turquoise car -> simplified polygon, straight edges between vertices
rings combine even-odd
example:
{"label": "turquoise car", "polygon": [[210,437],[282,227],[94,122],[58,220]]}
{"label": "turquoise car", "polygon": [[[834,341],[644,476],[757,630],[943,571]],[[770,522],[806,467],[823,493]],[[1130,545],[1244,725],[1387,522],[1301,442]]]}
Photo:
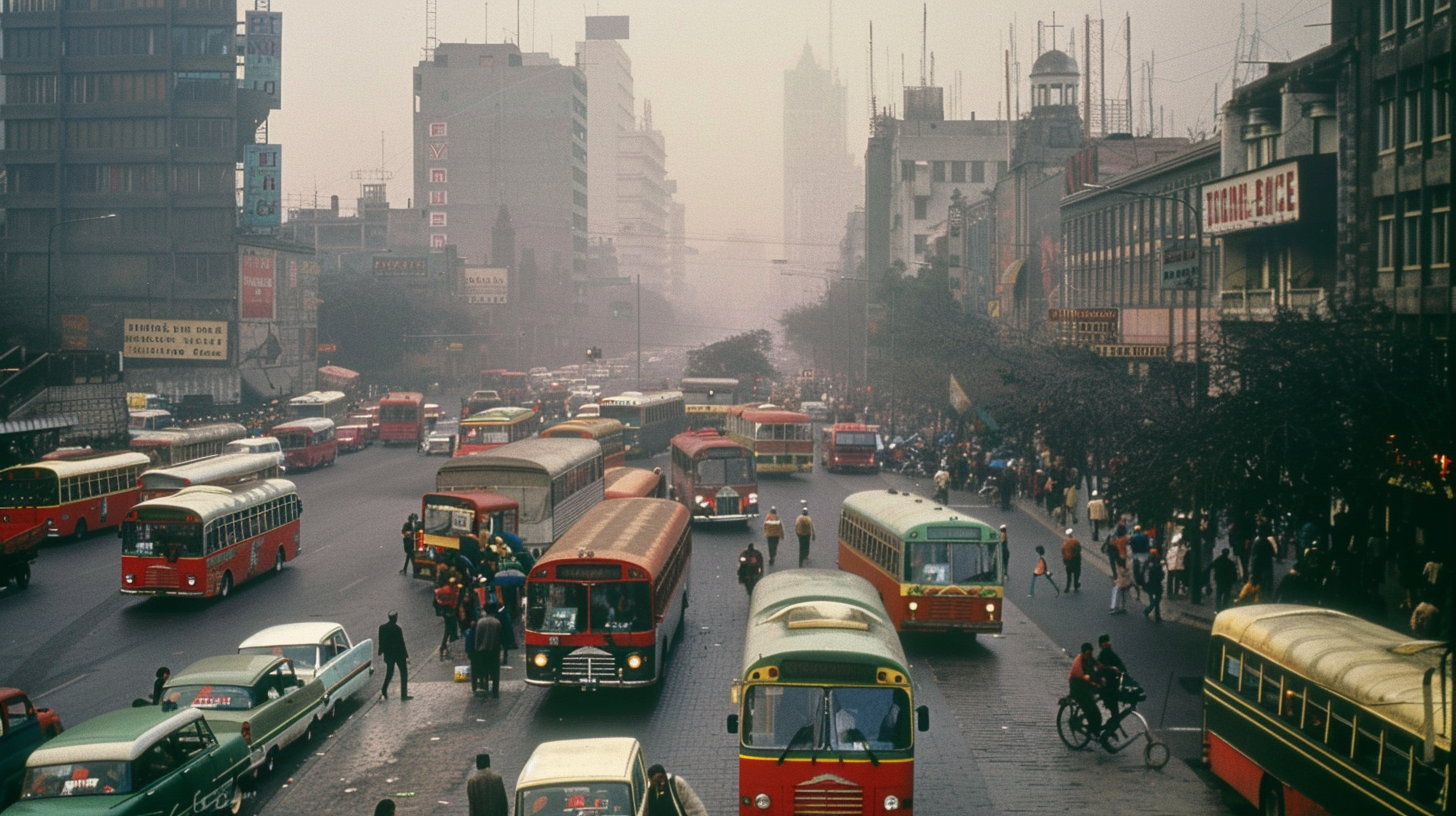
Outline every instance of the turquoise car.
{"label": "turquoise car", "polygon": [[273,770],[280,752],[297,739],[310,740],[323,712],[325,689],[319,677],[304,678],[295,673],[293,661],[286,657],[238,654],[204,658],[171,677],[164,689],[161,704],[163,708],[192,708],[204,710],[212,727],[220,732],[241,734],[252,752],[252,768],[265,773]]}
{"label": "turquoise car", "polygon": [[248,747],[238,734],[215,733],[201,710],[193,709],[166,712],[152,706],[114,711],[75,726],[48,741],[27,759],[20,800],[5,811],[6,816],[98,815],[240,813],[251,760]]}

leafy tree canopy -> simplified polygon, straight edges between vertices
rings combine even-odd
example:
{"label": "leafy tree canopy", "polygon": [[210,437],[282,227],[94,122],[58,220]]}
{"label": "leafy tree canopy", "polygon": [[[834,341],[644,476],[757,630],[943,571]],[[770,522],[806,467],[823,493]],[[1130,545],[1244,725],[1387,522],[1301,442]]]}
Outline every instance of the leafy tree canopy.
{"label": "leafy tree canopy", "polygon": [[779,376],[767,357],[773,346],[773,339],[769,331],[761,329],[732,336],[721,341],[688,351],[688,376],[703,377],[729,377],[751,382],[754,377],[774,380]]}

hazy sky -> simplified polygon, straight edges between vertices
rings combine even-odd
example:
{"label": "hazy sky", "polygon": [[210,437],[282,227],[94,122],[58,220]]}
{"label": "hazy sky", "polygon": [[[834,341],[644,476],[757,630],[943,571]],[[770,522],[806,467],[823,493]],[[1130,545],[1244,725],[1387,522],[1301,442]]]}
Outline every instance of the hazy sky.
{"label": "hazy sky", "polygon": [[[806,41],[824,64],[833,12],[833,65],[849,89],[849,150],[862,162],[869,115],[868,38],[873,21],[875,89],[880,105],[899,104],[902,59],[906,85],[920,82],[922,3],[902,0],[603,0],[599,2],[438,0],[438,38],[444,42],[517,41],[527,51],[544,51],[570,64],[588,14],[631,16],[631,39],[623,43],[632,61],[639,117],[643,99],[652,100],[654,124],[666,137],[669,175],[679,181],[679,197],[687,206],[689,242],[708,252],[730,234],[746,232],[772,246],[781,236],[783,71],[794,66]],[[1100,13],[1105,19],[1108,96],[1125,96],[1123,14],[1131,14],[1135,106],[1143,117],[1143,63],[1155,57],[1153,96],[1168,135],[1184,135],[1191,126],[1212,127],[1216,84],[1220,103],[1228,97],[1243,4],[1246,33],[1259,32],[1259,59],[1280,60],[1298,56],[1328,42],[1329,0],[1104,0],[1099,3],[1016,3],[999,0],[930,0],[927,44],[949,105],[959,72],[961,117],[995,118],[1004,93],[1002,64],[1013,21],[1022,76],[1022,111],[1028,108],[1025,76],[1037,54],[1037,22],[1072,24],[1056,31],[1057,45],[1065,50],[1075,28],[1077,61],[1082,62],[1083,16]],[[411,73],[424,48],[425,0],[271,0],[284,20],[282,109],[271,116],[270,139],[282,144],[285,205],[310,206],[315,194],[324,206],[333,193],[350,209],[359,191],[355,171],[391,171],[390,202],[401,207],[412,194]]]}

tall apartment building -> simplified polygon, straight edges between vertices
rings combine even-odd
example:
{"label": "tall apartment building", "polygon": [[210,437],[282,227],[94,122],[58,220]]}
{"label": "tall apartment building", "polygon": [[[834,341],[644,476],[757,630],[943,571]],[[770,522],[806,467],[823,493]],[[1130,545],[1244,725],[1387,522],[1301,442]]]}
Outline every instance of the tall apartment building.
{"label": "tall apartment building", "polygon": [[[522,53],[516,44],[443,43],[414,68],[414,157],[415,199],[426,212],[428,240],[433,251],[454,245],[464,265],[509,267],[509,303],[516,307],[559,297],[572,277],[584,276],[588,237],[588,173],[587,80],[581,70],[540,53]],[[505,209],[514,228],[514,257],[506,257],[492,245],[492,227]]]}
{"label": "tall apartment building", "polygon": [[634,89],[631,58],[618,42],[629,34],[628,19],[624,17],[586,17],[586,39],[576,44],[577,64],[586,77],[589,90],[587,105],[588,154],[591,158],[587,168],[589,192],[588,223],[592,240],[614,240],[618,232],[618,139],[636,129]]}
{"label": "tall apartment building", "polygon": [[807,43],[795,68],[784,71],[784,259],[817,271],[837,263],[846,215],[862,202],[862,183],[846,144],[846,86],[816,61]]}

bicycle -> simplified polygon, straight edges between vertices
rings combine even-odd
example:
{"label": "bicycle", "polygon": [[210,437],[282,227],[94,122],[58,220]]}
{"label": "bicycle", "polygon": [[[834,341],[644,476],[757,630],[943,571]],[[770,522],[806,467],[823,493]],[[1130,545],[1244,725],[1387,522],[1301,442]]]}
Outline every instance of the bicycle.
{"label": "bicycle", "polygon": [[[1136,709],[1138,703],[1146,700],[1146,693],[1134,681],[1120,682],[1116,697],[1124,707],[1105,723],[1101,736],[1095,735],[1089,730],[1087,717],[1079,703],[1070,696],[1060,697],[1056,721],[1058,733],[1062,741],[1072,750],[1080,750],[1096,737],[1099,745],[1110,754],[1117,754],[1140,739],[1146,742],[1143,753],[1146,766],[1153,769],[1163,768],[1170,759],[1170,749],[1154,735],[1146,720]],[[1130,718],[1135,719],[1137,726],[1131,724]],[[1129,725],[1134,730],[1129,733]]]}

